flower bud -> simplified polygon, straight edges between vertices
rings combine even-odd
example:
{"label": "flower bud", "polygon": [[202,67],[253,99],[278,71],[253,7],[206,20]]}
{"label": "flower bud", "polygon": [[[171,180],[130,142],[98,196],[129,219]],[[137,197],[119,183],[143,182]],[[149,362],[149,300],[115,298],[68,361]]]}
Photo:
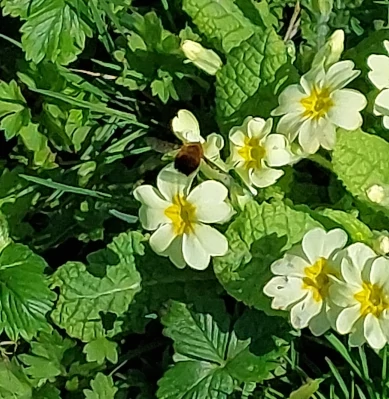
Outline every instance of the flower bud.
{"label": "flower bud", "polygon": [[320,65],[324,65],[326,69],[335,63],[338,62],[344,49],[344,39],[345,35],[343,30],[336,30],[322,48],[318,52],[315,56],[312,65],[313,68]]}
{"label": "flower bud", "polygon": [[365,191],[367,196],[370,201],[378,204],[383,205],[387,202],[387,194],[385,188],[380,185],[376,184],[371,186]]}
{"label": "flower bud", "polygon": [[222,62],[219,56],[212,50],[206,49],[200,44],[196,42],[190,40],[186,40],[182,43],[181,47],[187,59],[199,68],[211,75],[215,75],[222,66]]}

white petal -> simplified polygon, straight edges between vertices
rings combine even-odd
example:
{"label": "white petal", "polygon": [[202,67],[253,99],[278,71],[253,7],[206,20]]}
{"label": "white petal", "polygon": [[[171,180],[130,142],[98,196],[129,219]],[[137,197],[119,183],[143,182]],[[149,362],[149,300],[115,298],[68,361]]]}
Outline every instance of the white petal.
{"label": "white petal", "polygon": [[383,348],[386,342],[386,339],[381,329],[381,327],[377,318],[371,314],[368,314],[364,321],[364,334],[369,345],[374,349],[379,349]]}
{"label": "white petal", "polygon": [[283,116],[278,123],[276,131],[279,133],[286,135],[290,142],[294,141],[298,134],[302,125],[305,120],[302,115],[299,111],[298,113],[290,113]]}
{"label": "white petal", "polygon": [[[370,281],[372,284],[376,284],[380,287],[385,287],[387,291],[388,290],[389,286],[389,258],[380,257],[376,259],[375,259],[372,265],[370,272]],[[389,294],[389,291],[386,293]]]}
{"label": "white petal", "polygon": [[354,325],[361,316],[360,311],[360,304],[355,304],[355,305],[343,309],[340,313],[336,321],[336,327],[337,331],[341,334],[346,334],[350,333]]}
{"label": "white petal", "polygon": [[379,319],[380,326],[382,331],[385,336],[386,340],[389,341],[389,313],[387,309],[381,314],[381,315]]}
{"label": "white petal", "polygon": [[312,91],[313,87],[316,86],[322,87],[323,82],[325,78],[325,71],[323,66],[322,64],[317,67],[309,71],[304,75],[300,78],[300,83],[304,90],[307,94],[308,96]]}
{"label": "white petal", "polygon": [[261,118],[256,117],[254,118],[250,118],[247,123],[247,129],[248,137],[252,138],[254,137],[258,138],[262,138],[266,136],[270,131],[272,126],[272,120],[270,119],[266,121],[265,120]]}
{"label": "white petal", "polygon": [[156,253],[160,254],[166,251],[176,236],[174,229],[172,224],[165,224],[155,231],[150,238],[150,246]]}
{"label": "white petal", "polygon": [[244,132],[240,129],[242,128],[231,129],[229,136],[230,141],[236,146],[237,146],[241,147],[245,145],[245,140],[246,136]]}
{"label": "white petal", "polygon": [[172,127],[173,131],[180,140],[184,142],[200,142],[204,141],[200,134],[200,130],[198,122],[196,118],[190,111],[186,110],[181,110],[177,112],[177,116],[173,119],[172,123]]}
{"label": "white petal", "polygon": [[386,48],[387,53],[389,53],[389,41],[388,40],[384,40],[383,44],[384,43],[385,50]]}
{"label": "white petal", "polygon": [[348,238],[347,234],[343,230],[339,229],[334,229],[326,233],[324,240],[322,256],[328,259],[334,252],[342,248],[346,245]]}
{"label": "white petal", "polygon": [[211,180],[207,180],[199,185],[193,189],[187,198],[189,202],[193,204],[198,206],[202,205],[215,204],[222,203],[227,198],[228,194],[228,190],[222,183],[215,181]]}
{"label": "white petal", "polygon": [[320,144],[321,127],[323,124],[323,120],[322,122],[311,119],[307,119],[301,126],[299,132],[299,143],[304,151],[309,154],[312,154],[318,151]]}
{"label": "white petal", "polygon": [[216,229],[206,225],[200,223],[195,226],[194,230],[194,234],[197,238],[201,245],[208,254],[212,256],[223,256],[227,253],[228,249],[228,243],[227,238]]}
{"label": "white petal", "polygon": [[326,314],[325,306],[322,306],[322,308],[320,312],[317,316],[313,317],[309,323],[309,328],[313,335],[316,336],[320,336],[322,335],[330,329],[330,323],[327,317],[327,312]]}
{"label": "white petal", "polygon": [[266,150],[266,162],[269,166],[274,167],[278,167],[286,165],[292,161],[292,157],[291,153],[288,149],[288,142],[286,138],[282,135],[278,134],[270,134],[266,139],[266,141],[264,145]]}
{"label": "white petal", "polygon": [[280,275],[284,275],[292,277],[297,277],[304,278],[305,274],[304,272],[305,268],[310,266],[306,259],[301,256],[295,255],[290,253],[286,253],[281,259],[275,261],[271,266],[271,270],[273,274]]}
{"label": "white petal", "polygon": [[235,168],[235,170],[242,180],[246,185],[246,186],[250,188],[251,191],[252,185],[251,178],[251,174],[248,169],[247,169],[243,166],[237,165]]}
{"label": "white petal", "polygon": [[185,267],[186,263],[183,257],[182,248],[183,244],[183,240],[182,236],[178,236],[173,240],[171,244],[164,253],[160,254],[163,256],[168,256],[172,263],[177,267],[181,269]]}
{"label": "white petal", "polygon": [[302,87],[298,84],[294,84],[287,87],[281,93],[279,97],[279,106],[270,113],[274,116],[278,116],[290,113],[300,113],[304,112],[304,108],[301,103],[302,99],[307,96]]}
{"label": "white petal", "polygon": [[373,54],[368,57],[367,64],[371,70],[368,74],[369,79],[370,79],[374,86],[381,90],[385,88],[389,88],[389,56]]}
{"label": "white petal", "polygon": [[201,205],[196,208],[196,217],[198,221],[205,223],[225,223],[230,220],[234,213],[232,206],[224,202],[217,204]]}
{"label": "white petal", "polygon": [[183,246],[182,248],[183,252],[183,256],[188,266],[197,270],[205,270],[208,266],[210,262],[210,254],[205,251],[200,242],[195,234],[189,234],[191,235],[183,234]]}
{"label": "white petal", "polygon": [[290,314],[292,326],[296,329],[301,329],[307,327],[311,319],[315,316],[320,313],[323,303],[322,301],[318,302],[313,299],[312,293],[313,292],[309,291],[307,296],[301,301],[294,306],[291,310],[291,314]]}
{"label": "white petal", "polygon": [[265,294],[270,297],[274,298],[272,302],[272,308],[281,310],[285,310],[291,305],[303,298],[308,292],[302,289],[302,281],[300,278],[281,276],[276,276],[269,281],[265,286],[263,290]]}
{"label": "white petal", "polygon": [[365,97],[357,91],[349,89],[342,89],[334,92],[331,97],[335,105],[328,111],[328,117],[331,122],[342,128],[349,130],[354,130],[358,128],[362,125],[362,117],[359,111],[366,107],[367,102]]}
{"label": "white petal", "polygon": [[389,89],[386,89],[381,92],[380,92],[376,98],[375,103],[375,110],[380,114],[384,115],[388,115],[389,113]]}
{"label": "white petal", "polygon": [[329,296],[332,302],[338,306],[343,308],[347,307],[351,307],[357,304],[359,307],[359,302],[355,299],[354,295],[362,289],[361,286],[352,285],[339,281],[337,281],[330,285],[329,292]]}
{"label": "white petal", "polygon": [[334,149],[336,142],[336,126],[332,123],[328,121],[327,122],[322,128],[322,133],[320,137],[320,144],[324,149],[329,150],[329,151]]}
{"label": "white petal", "polygon": [[319,258],[323,256],[324,243],[326,239],[326,232],[321,228],[314,228],[306,233],[303,238],[302,243],[302,247],[304,252],[308,258],[308,259],[312,266]]}
{"label": "white petal", "polygon": [[173,163],[163,168],[158,175],[157,180],[157,186],[159,190],[164,197],[167,201],[172,202],[174,196],[178,194],[183,195],[187,194],[194,178],[196,173],[192,173],[189,177],[175,169]]}
{"label": "white petal", "polygon": [[366,341],[366,339],[364,333],[364,319],[362,318],[356,322],[353,330],[349,337],[349,345],[352,347],[358,347],[363,345]]}
{"label": "white petal", "polygon": [[136,200],[149,207],[154,208],[166,209],[171,204],[164,199],[163,199],[157,190],[153,186],[149,185],[141,185],[135,189],[133,193]]}
{"label": "white petal", "polygon": [[252,184],[257,187],[262,188],[270,186],[276,182],[284,173],[282,170],[279,170],[268,168],[264,166],[259,169],[254,170],[250,177]]}
{"label": "white petal", "polygon": [[383,116],[383,126],[387,129],[389,129],[389,116]]}
{"label": "white petal", "polygon": [[219,157],[220,159],[220,151],[224,146],[224,140],[222,136],[218,134],[214,133],[211,134],[206,137],[206,141],[203,145],[204,156],[211,161],[216,161]]}
{"label": "white petal", "polygon": [[354,70],[354,63],[349,60],[341,61],[334,64],[328,69],[325,80],[325,85],[331,87],[332,91],[346,86],[360,74],[360,71]]}
{"label": "white petal", "polygon": [[153,208],[146,206],[142,205],[139,211],[139,218],[141,223],[144,229],[149,230],[155,230],[162,225],[172,221],[166,216],[164,212],[166,208],[165,209],[161,208]]}

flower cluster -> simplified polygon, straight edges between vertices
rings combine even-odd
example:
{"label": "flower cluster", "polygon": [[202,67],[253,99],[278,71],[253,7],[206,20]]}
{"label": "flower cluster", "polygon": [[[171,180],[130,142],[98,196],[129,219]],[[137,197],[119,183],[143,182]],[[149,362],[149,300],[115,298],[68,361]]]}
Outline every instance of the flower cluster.
{"label": "flower cluster", "polygon": [[321,335],[331,327],[341,334],[350,334],[349,339],[350,346],[359,346],[366,342],[374,349],[381,349],[389,340],[389,259],[378,255],[369,247],[362,243],[355,243],[345,248],[348,236],[343,230],[337,229],[326,232],[319,227],[305,234],[301,243],[285,253],[282,259],[275,261],[271,266],[272,273],[276,275],[264,286],[264,293],[272,298],[272,308],[290,311],[290,318],[292,326],[297,329],[308,327],[314,335]]}

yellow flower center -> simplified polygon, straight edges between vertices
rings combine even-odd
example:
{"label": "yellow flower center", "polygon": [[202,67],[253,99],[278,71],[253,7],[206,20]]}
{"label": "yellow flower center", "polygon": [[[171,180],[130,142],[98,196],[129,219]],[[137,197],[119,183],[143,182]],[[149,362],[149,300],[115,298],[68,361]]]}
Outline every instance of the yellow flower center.
{"label": "yellow flower center", "polygon": [[305,109],[303,116],[307,116],[311,119],[319,119],[326,115],[330,109],[334,104],[330,97],[331,91],[327,88],[318,89],[317,87],[314,87],[310,95],[302,99],[301,103]]}
{"label": "yellow flower center", "polygon": [[310,289],[313,293],[313,297],[316,302],[320,302],[327,297],[329,288],[331,283],[329,276],[332,275],[336,275],[335,270],[330,266],[328,261],[323,258],[319,258],[313,265],[309,266],[304,269],[305,276],[303,279],[303,289]]}
{"label": "yellow flower center", "polygon": [[196,221],[196,208],[194,205],[187,201],[186,197],[178,194],[173,197],[172,205],[165,209],[164,213],[171,220],[173,224],[174,232],[177,236],[183,235],[184,233],[188,234],[193,231],[193,225]]}
{"label": "yellow flower center", "polygon": [[361,291],[354,295],[354,297],[361,305],[360,312],[362,316],[366,316],[367,314],[371,314],[376,317],[379,317],[384,310],[389,308],[389,299],[384,293],[381,287],[377,286],[379,285],[364,282],[362,286],[362,291]]}
{"label": "yellow flower center", "polygon": [[244,146],[238,150],[239,155],[244,159],[245,163],[245,167],[248,171],[248,169],[257,169],[261,168],[261,160],[265,157],[266,153],[265,147],[261,146],[259,138],[253,138],[245,137]]}

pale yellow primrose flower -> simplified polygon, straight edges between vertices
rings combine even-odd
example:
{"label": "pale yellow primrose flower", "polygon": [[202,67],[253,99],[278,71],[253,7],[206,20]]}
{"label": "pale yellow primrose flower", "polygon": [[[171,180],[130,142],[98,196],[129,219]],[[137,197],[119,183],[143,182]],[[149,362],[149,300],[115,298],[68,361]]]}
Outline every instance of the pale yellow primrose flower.
{"label": "pale yellow primrose flower", "polygon": [[367,104],[365,97],[359,92],[351,89],[344,89],[344,87],[358,76],[360,71],[354,70],[354,64],[351,60],[334,63],[327,71],[322,64],[301,77],[300,84],[289,85],[279,96],[279,105],[271,114],[275,116],[282,116],[277,127],[277,132],[286,135],[291,142],[297,138],[304,152],[311,154],[315,153],[320,146],[330,151],[334,148],[336,140],[336,128],[340,127],[349,130],[354,130],[362,126],[362,117],[360,112]]}
{"label": "pale yellow primrose flower", "polygon": [[270,134],[272,127],[272,119],[266,121],[261,118],[247,117],[242,126],[232,128],[229,134],[231,153],[228,163],[232,165],[243,181],[249,187],[255,186],[261,188],[269,186],[273,184],[282,176],[284,171],[272,168],[286,165],[292,161],[292,155],[289,149],[289,144],[287,140],[284,136],[277,134]]}
{"label": "pale yellow primrose flower", "polygon": [[375,350],[382,349],[389,339],[389,259],[382,257],[377,257],[376,253],[369,247],[361,243],[355,243],[340,253],[341,261],[341,280],[335,281],[330,288],[330,296],[332,301],[342,309],[336,319],[336,329],[341,334],[350,334],[349,341],[350,346],[359,346],[366,342]]}
{"label": "pale yellow primrose flower", "polygon": [[302,243],[286,253],[283,258],[274,262],[271,266],[272,273],[276,275],[267,284],[264,288],[264,292],[267,296],[272,297],[272,308],[282,310],[290,310],[291,325],[298,330],[309,326],[312,333],[317,336],[322,334],[330,328],[330,323],[327,316],[329,310],[328,301],[329,289],[332,283],[332,276],[339,275],[339,266],[334,260],[335,253],[344,247],[347,241],[347,235],[342,229],[336,229],[326,232],[320,228],[315,228],[306,233],[303,238]]}
{"label": "pale yellow primrose flower", "polygon": [[219,167],[224,171],[226,167],[220,157],[220,151],[224,146],[224,140],[221,135],[214,133],[207,136],[206,140],[201,136],[199,124],[195,116],[189,110],[180,110],[172,121],[172,129],[177,138],[185,144],[192,143],[201,143],[202,145],[204,157]]}
{"label": "pale yellow primrose flower", "polygon": [[[379,116],[383,116],[383,124],[385,128],[389,129],[389,57],[386,55],[381,55],[373,54],[368,57],[367,64],[371,70],[368,74],[369,78],[375,87],[381,91],[376,98],[373,111],[375,115]],[[389,41],[385,40],[384,45],[387,52],[389,53]]]}
{"label": "pale yellow primrose flower", "polygon": [[182,43],[181,47],[185,55],[188,59],[190,63],[191,62],[199,68],[211,75],[215,75],[222,66],[223,65],[222,61],[218,55],[214,51],[205,48],[199,43],[190,40],[186,40]]}
{"label": "pale yellow primrose flower", "polygon": [[230,219],[233,213],[232,207],[226,203],[228,192],[227,188],[219,182],[209,180],[202,183],[190,191],[194,175],[187,176],[179,172],[171,164],[161,170],[157,178],[157,189],[150,185],[142,185],[134,190],[134,197],[142,203],[139,213],[140,220],[145,230],[155,230],[150,239],[150,246],[159,255],[168,257],[177,267],[182,268],[187,265],[194,269],[203,270],[209,265],[211,256],[224,256],[228,249],[228,242],[224,235],[207,225],[211,223],[225,223]]}

